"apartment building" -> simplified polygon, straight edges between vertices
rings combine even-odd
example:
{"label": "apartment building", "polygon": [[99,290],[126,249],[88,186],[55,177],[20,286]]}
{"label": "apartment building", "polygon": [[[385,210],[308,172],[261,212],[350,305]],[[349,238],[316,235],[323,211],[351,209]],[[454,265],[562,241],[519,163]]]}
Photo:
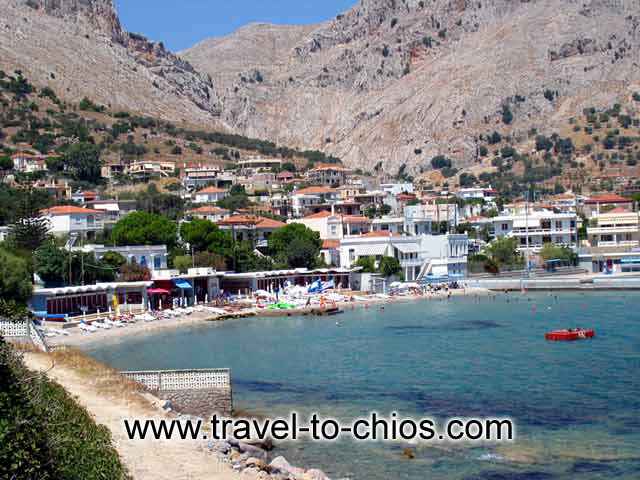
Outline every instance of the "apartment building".
{"label": "apartment building", "polygon": [[551,243],[576,249],[577,243],[577,217],[575,213],[556,213],[550,210],[544,209],[539,210],[531,208],[528,213],[518,209],[515,213],[503,215],[492,218],[495,238],[508,237],[514,237],[518,239],[518,250],[522,252],[526,250],[528,242],[530,252],[539,252],[545,243]]}

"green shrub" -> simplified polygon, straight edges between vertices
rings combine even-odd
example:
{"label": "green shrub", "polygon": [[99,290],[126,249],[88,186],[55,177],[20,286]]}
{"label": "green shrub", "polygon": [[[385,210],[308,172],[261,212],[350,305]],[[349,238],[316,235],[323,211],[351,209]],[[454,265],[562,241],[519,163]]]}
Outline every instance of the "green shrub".
{"label": "green shrub", "polygon": [[76,403],[72,397],[59,385],[50,381],[44,375],[37,375],[27,370],[11,347],[0,338],[0,477],[21,480],[39,479],[96,480],[108,479],[121,480],[128,478],[125,470],[112,443],[111,435],[106,427],[95,423],[87,411]]}

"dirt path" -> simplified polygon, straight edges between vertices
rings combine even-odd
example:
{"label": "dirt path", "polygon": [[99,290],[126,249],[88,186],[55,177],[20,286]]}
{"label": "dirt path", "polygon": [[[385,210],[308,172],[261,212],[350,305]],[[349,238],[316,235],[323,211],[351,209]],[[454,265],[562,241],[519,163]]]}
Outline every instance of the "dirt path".
{"label": "dirt path", "polygon": [[134,402],[125,398],[109,398],[98,392],[92,381],[67,367],[52,364],[51,357],[43,354],[26,353],[24,357],[25,366],[36,371],[45,371],[48,376],[63,386],[82,405],[91,413],[97,423],[104,425],[111,431],[114,442],[122,460],[135,480],[226,480],[251,479],[246,475],[241,475],[232,471],[229,465],[221,462],[213,455],[202,448],[202,443],[177,440],[172,441],[140,440],[132,441],[127,438],[123,423],[123,418],[148,418],[159,414],[150,407],[146,408],[141,402]]}

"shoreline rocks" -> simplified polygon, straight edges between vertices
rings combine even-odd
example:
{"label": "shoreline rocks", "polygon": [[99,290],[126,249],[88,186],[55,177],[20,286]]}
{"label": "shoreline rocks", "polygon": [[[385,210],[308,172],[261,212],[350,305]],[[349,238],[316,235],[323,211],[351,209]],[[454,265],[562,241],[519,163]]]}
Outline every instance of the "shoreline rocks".
{"label": "shoreline rocks", "polygon": [[209,441],[206,446],[209,451],[217,456],[223,461],[230,464],[234,470],[245,475],[264,480],[331,480],[323,471],[314,468],[306,469],[291,465],[284,456],[277,456],[269,464],[267,450],[258,445],[264,444],[272,449],[274,445],[270,442],[253,441],[247,442],[229,438],[228,441]]}

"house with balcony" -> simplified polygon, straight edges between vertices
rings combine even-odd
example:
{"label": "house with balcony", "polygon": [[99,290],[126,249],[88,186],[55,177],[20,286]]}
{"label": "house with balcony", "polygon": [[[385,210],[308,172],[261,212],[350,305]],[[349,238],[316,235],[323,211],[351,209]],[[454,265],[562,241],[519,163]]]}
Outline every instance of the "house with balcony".
{"label": "house with balcony", "polygon": [[334,187],[342,185],[346,182],[349,170],[337,164],[323,164],[311,169],[306,173],[307,181],[313,185],[324,185]]}
{"label": "house with balcony", "polygon": [[333,240],[343,238],[347,236],[359,235],[369,232],[371,227],[371,220],[367,217],[352,215],[341,215],[327,210],[323,210],[299,219],[293,219],[288,221],[288,223],[300,223],[312,230],[318,232],[322,240],[329,239]]}
{"label": "house with balcony", "polygon": [[224,199],[228,194],[227,190],[212,186],[209,186],[195,193],[193,199],[193,203],[199,204],[210,203],[215,203],[220,200]]}
{"label": "house with balcony", "polygon": [[287,225],[282,222],[268,218],[251,215],[233,215],[218,222],[217,224],[220,229],[231,231],[235,241],[251,241],[255,247],[266,247],[269,236],[276,230]]}
{"label": "house with balcony", "polygon": [[376,267],[384,256],[396,258],[400,264],[405,281],[416,281],[422,279],[446,277],[452,279],[465,277],[467,270],[468,238],[466,234],[443,235],[402,235],[386,231],[378,231],[356,236],[343,238],[340,242],[340,267],[345,268],[352,268],[359,258],[373,257]]}
{"label": "house with balcony", "polygon": [[200,207],[190,210],[186,212],[186,216],[191,219],[201,219],[208,220],[212,222],[216,223],[223,220],[229,216],[230,214],[229,210],[228,210],[214,206],[205,205]]}
{"label": "house with balcony", "polygon": [[333,188],[324,186],[311,186],[294,191],[290,196],[292,213],[296,217],[302,217],[309,214],[318,212],[322,210],[330,210],[332,204],[337,201],[339,195],[337,190]]}
{"label": "house with balcony", "polygon": [[640,224],[638,212],[631,212],[619,207],[608,212],[593,216],[588,220],[587,231],[588,242],[591,247],[616,247],[620,248],[635,247],[640,247]]}
{"label": "house with balcony", "polygon": [[558,213],[545,209],[535,210],[530,208],[528,212],[517,210],[510,214],[497,216],[491,219],[495,238],[512,237],[518,240],[518,247],[519,252],[525,252],[528,244],[529,252],[539,253],[545,243],[549,243],[574,249],[577,247],[577,217],[575,213]]}
{"label": "house with balcony", "polygon": [[97,210],[74,206],[55,206],[41,212],[43,216],[49,221],[49,232],[54,235],[59,236],[74,236],[89,239],[95,238],[95,233],[104,230],[104,218],[105,212]]}
{"label": "house with balcony", "polygon": [[47,156],[49,155],[34,154],[23,152],[19,152],[12,155],[11,158],[14,166],[14,170],[24,173],[30,173],[47,170],[46,164],[46,160],[56,155]]}
{"label": "house with balcony", "polygon": [[627,211],[633,211],[633,201],[629,199],[616,194],[604,194],[600,195],[594,195],[583,200],[583,211],[586,216],[589,217],[610,211],[614,209],[621,208]]}

